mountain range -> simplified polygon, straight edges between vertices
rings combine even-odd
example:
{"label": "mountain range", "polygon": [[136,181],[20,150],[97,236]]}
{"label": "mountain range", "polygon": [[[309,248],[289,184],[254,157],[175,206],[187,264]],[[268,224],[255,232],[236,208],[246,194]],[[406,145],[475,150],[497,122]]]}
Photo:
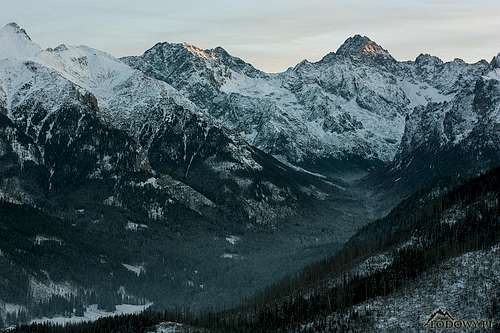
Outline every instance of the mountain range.
{"label": "mountain range", "polygon": [[59,297],[79,296],[94,291],[99,303],[132,301],[153,302],[159,307],[189,305],[200,308],[234,303],[270,283],[338,250],[357,230],[375,218],[382,217],[406,197],[437,182],[473,177],[500,164],[500,55],[471,65],[459,59],[447,62],[423,53],[413,61],[397,61],[382,46],[358,34],[315,64],[305,60],[281,73],[265,73],[219,47],[205,50],[189,44],[158,43],[143,54],[119,59],[91,47],[63,45],[42,50],[15,22],[0,29],[0,197],[6,218],[0,218],[0,269],[7,273],[0,281],[0,318],[6,318],[6,305],[14,304],[32,317],[37,304]]}

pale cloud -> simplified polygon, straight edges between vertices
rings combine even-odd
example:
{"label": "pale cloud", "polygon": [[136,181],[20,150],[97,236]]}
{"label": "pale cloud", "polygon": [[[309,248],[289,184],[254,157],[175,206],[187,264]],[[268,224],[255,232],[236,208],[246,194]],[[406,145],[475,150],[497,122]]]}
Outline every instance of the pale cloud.
{"label": "pale cloud", "polygon": [[26,0],[9,2],[1,5],[0,24],[16,21],[28,31],[35,41],[45,47],[54,46],[60,43],[84,44],[107,51],[117,56],[139,54],[159,41],[187,42],[206,48],[220,46],[265,70],[280,71],[294,65],[303,59],[318,60],[328,52],[335,51],[346,38],[357,33],[367,35],[390,51],[396,58],[404,60],[413,59],[421,52],[434,54],[447,60],[459,57],[472,63],[484,58],[488,60],[500,51],[500,1],[482,0],[422,0],[418,1],[398,0],[339,0],[256,0],[250,1],[228,0],[144,0],[140,1],[98,0]]}

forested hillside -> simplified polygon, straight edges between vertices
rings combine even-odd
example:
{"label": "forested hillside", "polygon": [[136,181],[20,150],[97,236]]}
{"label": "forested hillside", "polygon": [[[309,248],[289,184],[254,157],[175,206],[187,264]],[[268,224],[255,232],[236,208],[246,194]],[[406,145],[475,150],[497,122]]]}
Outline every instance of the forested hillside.
{"label": "forested hillside", "polygon": [[[364,227],[335,256],[311,266],[299,273],[263,291],[253,299],[247,301],[238,308],[220,312],[191,313],[187,310],[180,310],[103,320],[95,323],[66,328],[65,332],[153,332],[161,322],[176,322],[188,325],[184,328],[187,333],[192,327],[213,332],[345,332],[374,331],[373,323],[374,315],[368,308],[358,306],[372,300],[419,288],[429,271],[452,260],[466,260],[464,254],[481,253],[489,257],[489,264],[499,265],[496,246],[500,239],[500,169],[495,169],[479,177],[465,182],[452,190],[436,189],[420,192],[402,203],[387,216]],[[488,304],[482,304],[486,313],[492,318],[499,317],[498,293],[500,285],[486,281],[489,287]],[[61,327],[39,325],[19,328],[16,332],[61,332]],[[468,279],[469,270],[454,273],[461,275],[461,279]],[[441,269],[434,273],[439,276]],[[475,280],[482,279],[478,275]]]}

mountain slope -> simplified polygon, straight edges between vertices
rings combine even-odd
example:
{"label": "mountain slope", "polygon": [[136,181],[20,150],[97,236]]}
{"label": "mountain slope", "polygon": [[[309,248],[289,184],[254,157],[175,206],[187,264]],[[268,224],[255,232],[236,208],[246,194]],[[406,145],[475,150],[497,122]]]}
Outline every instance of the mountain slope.
{"label": "mountain slope", "polygon": [[[270,288],[264,295],[273,303],[275,299],[288,294],[293,305],[284,300],[283,305],[292,312],[295,306],[306,309],[311,317],[318,317],[304,326],[304,331],[328,332],[328,326],[337,327],[344,320],[352,320],[339,309],[349,309],[358,312],[358,324],[369,324],[362,331],[391,332],[398,329],[410,332],[419,332],[424,319],[436,308],[446,308],[462,318],[491,318],[490,307],[495,301],[494,297],[500,291],[494,267],[500,264],[498,254],[499,230],[499,191],[500,169],[497,168],[477,178],[470,180],[451,190],[434,188],[421,192],[406,200],[385,217],[367,225],[351,238],[335,256],[309,268],[274,288]],[[277,314],[285,318],[291,318],[290,314]]]}
{"label": "mountain slope", "polygon": [[283,73],[277,74],[266,74],[237,58],[231,56],[221,48],[203,50],[187,44],[159,43],[140,56],[123,58],[125,62],[149,75],[174,86],[198,106],[205,110],[225,125],[241,133],[247,140],[263,150],[291,162],[325,168],[325,162],[330,161],[329,170],[344,162],[363,166],[378,165],[391,162],[395,156],[404,131],[406,115],[410,114],[414,106],[424,106],[431,102],[449,101],[465,81],[482,74],[486,69],[485,62],[471,65],[458,61],[443,64],[439,59],[421,55],[415,62],[399,63],[387,51],[366,37],[358,35],[347,40],[336,53],[329,54],[317,63],[303,62]]}
{"label": "mountain slope", "polygon": [[32,140],[19,130],[4,114],[0,113],[0,172],[2,192],[0,192],[0,199],[15,202],[28,202],[33,203],[41,196],[46,185],[43,180],[47,178],[46,171],[42,165],[41,154],[37,147]]}
{"label": "mountain slope", "polygon": [[[291,187],[282,181],[278,184],[273,184],[274,175],[295,171],[270,159],[221,126],[214,123],[200,112],[173,88],[164,83],[147,77],[107,54],[85,47],[70,47],[62,45],[52,50],[40,51],[33,56],[30,50],[38,48],[20,28],[13,32],[10,25],[2,30],[1,35],[16,45],[23,45],[29,51],[16,53],[14,58],[4,54],[0,68],[2,89],[6,95],[6,112],[23,131],[35,139],[40,146],[46,165],[51,173],[55,172],[51,158],[45,154],[55,142],[59,145],[69,142],[74,143],[75,149],[92,150],[106,141],[108,148],[118,150],[119,157],[110,152],[100,152],[98,160],[89,163],[102,169],[84,171],[75,166],[73,177],[87,178],[93,176],[98,177],[103,168],[112,173],[115,167],[123,168],[122,172],[169,175],[193,188],[214,205],[223,206],[240,205],[244,219],[260,223],[273,222],[278,215],[286,217],[301,193],[301,181]],[[93,139],[91,143],[80,140],[79,125],[112,127],[123,130],[131,137],[121,150],[108,138]],[[198,173],[210,173],[214,184],[207,183],[207,177],[199,177]],[[113,166],[119,160],[128,162],[126,166]],[[64,136],[55,138],[53,132],[59,133],[66,132]],[[75,161],[80,164],[79,159],[66,157],[65,161]],[[219,188],[224,182],[228,187],[220,193]],[[80,121],[92,117],[91,124]],[[269,218],[264,218],[263,209],[270,214]],[[87,154],[71,150],[71,154]],[[125,175],[115,174],[118,179]],[[330,186],[324,183],[323,188]]]}
{"label": "mountain slope", "polygon": [[[496,168],[451,190],[432,188],[415,195],[398,206],[387,216],[364,227],[344,245],[336,255],[308,268],[258,295],[247,307],[225,314],[230,318],[246,313],[256,320],[252,323],[264,331],[277,331],[286,327],[289,332],[329,332],[341,329],[366,332],[421,331],[424,320],[438,307],[452,311],[460,319],[489,319],[498,314],[494,309],[500,289],[496,268],[500,263],[498,252],[498,244],[500,240],[499,197],[500,169]],[[242,327],[248,323],[242,320]]]}
{"label": "mountain slope", "polygon": [[405,191],[430,185],[435,179],[465,176],[473,176],[500,164],[500,155],[498,130],[500,125],[500,89],[498,71],[489,66],[489,71],[471,81],[461,83],[465,86],[457,91],[454,98],[448,102],[438,103],[431,103],[424,107],[417,107],[407,120],[405,130],[399,150],[389,171],[384,173],[381,177],[386,184],[397,180],[396,187],[405,188]]}
{"label": "mountain slope", "polygon": [[[0,30],[0,198],[6,201],[5,211],[25,213],[30,219],[17,225],[14,218],[3,222],[4,234],[17,235],[19,248],[6,237],[0,250],[8,254],[4,267],[13,267],[14,274],[5,284],[8,291],[18,273],[49,290],[70,284],[78,291],[78,308],[94,301],[109,307],[129,298],[135,302],[153,301],[159,307],[190,304],[195,308],[231,304],[293,271],[333,253],[358,229],[394,203],[376,201],[372,195],[386,195],[387,187],[369,187],[356,179],[375,169],[376,184],[402,186],[390,194],[408,194],[440,177],[472,175],[498,164],[498,61],[467,64],[459,60],[445,63],[425,54],[413,62],[397,62],[387,51],[366,37],[355,36],[317,63],[303,62],[281,74],[266,74],[219,48],[204,51],[188,44],[159,43],[139,57],[118,58],[85,46],[62,45],[43,51],[17,24],[9,24]],[[29,309],[29,315],[42,314],[49,307],[66,308],[74,295],[51,295],[48,306],[22,288],[15,293],[3,293],[20,309]],[[365,245],[355,245],[371,252],[378,230],[369,229]],[[89,273],[71,263],[80,252],[90,254],[81,261],[90,266]],[[39,217],[51,235],[32,228]],[[66,250],[70,253],[49,264],[45,257],[57,256]],[[15,263],[16,253],[27,253],[25,261]],[[413,231],[397,226],[399,235]],[[48,245],[38,257],[38,244]]]}

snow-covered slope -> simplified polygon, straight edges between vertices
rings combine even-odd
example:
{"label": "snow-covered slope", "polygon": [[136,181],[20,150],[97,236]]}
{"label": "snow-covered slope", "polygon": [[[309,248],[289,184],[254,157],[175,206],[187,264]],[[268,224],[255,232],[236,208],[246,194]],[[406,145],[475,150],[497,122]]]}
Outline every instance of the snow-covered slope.
{"label": "snow-covered slope", "polygon": [[[389,333],[396,332],[421,333],[430,331],[425,325],[435,311],[440,309],[449,313],[457,320],[484,320],[490,322],[495,320],[492,316],[492,305],[495,298],[499,296],[500,266],[500,244],[491,248],[467,253],[439,264],[427,271],[410,283],[402,290],[384,297],[378,297],[354,306],[351,311],[358,313],[353,319],[348,313],[335,313],[329,316],[304,324],[299,332],[330,332],[327,327],[349,327],[353,332],[376,333]],[[461,329],[452,332],[461,332],[465,330]],[[488,329],[486,331],[496,332],[497,331]]]}
{"label": "snow-covered slope", "polygon": [[[69,80],[89,91],[96,97],[101,111],[118,127],[137,133],[143,123],[162,116],[171,109],[180,106],[192,111],[196,108],[168,84],[148,77],[138,71],[133,69],[119,60],[101,51],[84,46],[71,46],[61,45],[53,49],[49,49],[41,53],[38,58],[42,63],[56,70]],[[163,109],[162,114],[155,114],[154,110]]]}
{"label": "snow-covered slope", "polygon": [[381,297],[356,306],[355,310],[362,312],[369,311],[373,316],[373,332],[392,332],[396,331],[413,332],[421,332],[425,330],[424,325],[436,309],[444,309],[450,312],[457,320],[486,319],[491,319],[490,307],[493,298],[498,292],[500,277],[500,246],[496,245],[487,250],[471,252],[449,260],[435,267],[421,276],[404,290],[387,297]]}
{"label": "snow-covered slope", "polygon": [[415,188],[407,185],[417,183],[417,187],[430,185],[434,177],[446,177],[460,175],[474,175],[500,164],[499,132],[500,126],[500,84],[498,70],[487,66],[482,75],[471,76],[471,79],[461,81],[462,87],[457,90],[451,100],[439,103],[430,103],[425,106],[416,107],[412,113],[408,116],[403,137],[391,170],[382,177],[391,182],[398,178],[401,184],[410,188]]}
{"label": "snow-covered slope", "polygon": [[41,48],[36,44],[32,42],[30,38],[27,34],[25,30],[20,27],[15,23],[10,23],[0,29],[0,45],[3,45],[0,49],[0,59],[7,58],[27,58],[35,56],[41,52]]}
{"label": "snow-covered slope", "polygon": [[[163,82],[152,79],[138,71],[131,68],[119,60],[101,51],[84,46],[72,46],[60,45],[53,49],[43,50],[31,40],[24,30],[13,23],[6,26],[0,30],[0,38],[3,47],[0,51],[1,68],[3,72],[0,78],[4,78],[3,90],[13,95],[17,93],[16,89],[23,89],[20,94],[26,95],[26,77],[26,72],[23,67],[27,62],[33,64],[54,77],[41,79],[34,83],[45,86],[61,79],[57,80],[54,76],[58,75],[75,85],[79,90],[89,92],[95,96],[99,105],[102,117],[110,120],[118,127],[132,131],[137,131],[141,129],[141,123],[154,118],[153,110],[163,109],[162,112],[166,112],[170,109],[179,106],[185,107],[190,110],[195,110],[194,106],[170,86]],[[61,92],[54,91],[49,97],[59,96]],[[27,87],[32,90],[38,87]],[[58,98],[52,98],[55,102]]]}
{"label": "snow-covered slope", "polygon": [[[89,93],[85,89],[64,78],[64,74],[44,64],[40,57],[43,53],[42,49],[30,39],[26,32],[13,22],[0,29],[0,38],[3,43],[0,52],[0,98],[5,106],[5,111],[15,122],[22,123],[27,132],[37,129],[44,117],[66,103],[78,102],[78,94],[83,95]],[[35,108],[43,109],[45,114],[32,122]],[[24,109],[20,114],[16,113],[16,109]]]}
{"label": "snow-covered slope", "polygon": [[[333,327],[347,327],[357,332],[428,332],[425,323],[437,309],[450,312],[458,320],[497,320],[500,291],[500,226],[499,211],[500,168],[496,168],[483,175],[471,179],[452,189],[449,183],[416,193],[392,210],[390,214],[361,228],[334,256],[305,271],[302,277],[287,283],[291,285],[302,286],[303,301],[310,302],[309,307],[319,306],[318,314],[304,324],[301,332],[330,332]],[[331,306],[335,311],[322,310],[334,296],[349,298],[346,305]],[[356,325],[351,324],[352,317],[350,311],[357,311]],[[295,326],[291,325],[289,332],[296,332]],[[355,329],[360,324],[365,325],[363,329]],[[294,289],[292,294],[301,292]]]}

